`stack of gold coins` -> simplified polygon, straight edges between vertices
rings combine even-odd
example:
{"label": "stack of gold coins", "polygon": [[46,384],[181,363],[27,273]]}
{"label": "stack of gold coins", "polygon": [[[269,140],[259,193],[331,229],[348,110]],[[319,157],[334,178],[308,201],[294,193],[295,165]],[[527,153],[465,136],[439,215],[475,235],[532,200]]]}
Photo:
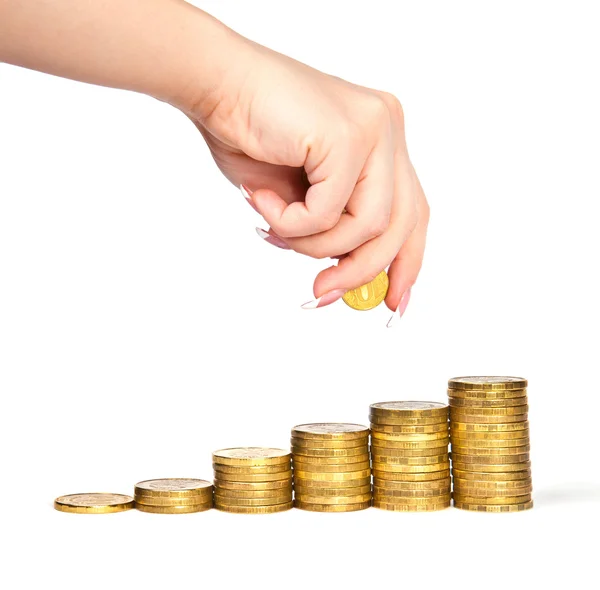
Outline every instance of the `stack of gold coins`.
{"label": "stack of gold coins", "polygon": [[254,447],[244,447],[214,451],[213,456],[213,465],[215,473],[215,508],[228,512],[252,514],[261,514],[285,511],[293,507],[292,487],[291,455],[289,451],[274,448]]}
{"label": "stack of gold coins", "polygon": [[294,472],[295,507],[306,510],[320,512],[347,512],[361,510],[371,506],[371,474],[368,445],[369,437],[369,429],[362,425],[339,423],[319,423],[300,425],[293,428],[291,441]]}
{"label": "stack of gold coins", "polygon": [[427,511],[440,510],[450,506],[450,467],[448,453],[448,406],[442,403],[413,401],[379,402],[370,406],[371,436],[371,450],[373,473],[373,504],[376,508],[395,511]]}
{"label": "stack of gold coins", "polygon": [[144,512],[166,514],[180,514],[200,512],[208,510],[213,507],[213,487],[210,482],[200,479],[174,478],[165,478],[139,482],[135,485],[134,492],[135,505],[137,509]]}
{"label": "stack of gold coins", "polygon": [[528,509],[533,506],[531,494],[532,490],[527,393],[527,381],[521,378],[509,377],[462,377],[449,380],[449,391],[453,488],[454,505],[458,508],[484,512],[514,512]]}

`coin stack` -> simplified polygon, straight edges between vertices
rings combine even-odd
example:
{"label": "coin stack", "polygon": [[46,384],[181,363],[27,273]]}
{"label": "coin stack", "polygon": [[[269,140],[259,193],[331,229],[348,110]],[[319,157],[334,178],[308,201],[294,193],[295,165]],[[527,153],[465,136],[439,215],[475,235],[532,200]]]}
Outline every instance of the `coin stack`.
{"label": "coin stack", "polygon": [[144,512],[166,514],[182,514],[200,512],[208,510],[213,507],[213,487],[210,482],[200,479],[171,478],[147,480],[136,484],[134,490],[135,505],[137,509]]}
{"label": "coin stack", "polygon": [[292,508],[292,484],[291,455],[289,451],[280,449],[259,447],[243,447],[214,451],[213,456],[213,464],[215,475],[215,508],[228,512],[251,514],[261,514],[279,512]]}
{"label": "coin stack", "polygon": [[413,401],[378,402],[370,406],[371,436],[371,450],[373,473],[373,505],[377,508],[394,511],[433,511],[450,507],[450,467],[448,453],[448,406],[442,403]]}
{"label": "coin stack", "polygon": [[362,425],[339,423],[318,423],[300,425],[293,428],[291,441],[294,472],[295,507],[305,510],[320,512],[347,512],[365,509],[371,506],[371,474],[368,445],[369,439],[369,429]]}
{"label": "coin stack", "polygon": [[532,491],[527,393],[527,381],[521,378],[509,377],[462,377],[449,380],[451,447],[454,504],[457,508],[485,512],[514,512],[528,509],[533,506],[531,495]]}
{"label": "coin stack", "polygon": [[131,510],[134,506],[134,499],[130,496],[112,493],[81,493],[62,496],[55,499],[54,504],[54,508],[59,511],[63,512],[83,514],[101,514],[121,512]]}

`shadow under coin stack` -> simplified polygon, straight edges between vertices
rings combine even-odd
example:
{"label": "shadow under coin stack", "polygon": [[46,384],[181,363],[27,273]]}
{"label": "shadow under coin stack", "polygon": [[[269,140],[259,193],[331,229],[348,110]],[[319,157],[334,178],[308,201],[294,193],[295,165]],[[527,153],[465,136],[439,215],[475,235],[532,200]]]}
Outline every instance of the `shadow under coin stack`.
{"label": "shadow under coin stack", "polygon": [[292,477],[290,452],[282,449],[258,447],[242,447],[215,451],[213,455],[215,502],[215,508],[227,512],[251,514],[261,514],[281,512],[292,508]]}
{"label": "shadow under coin stack", "polygon": [[450,467],[448,453],[448,406],[442,403],[413,401],[378,402],[370,406],[371,434],[371,450],[373,473],[373,505],[377,508],[394,511],[431,511],[444,509],[450,506]]}
{"label": "shadow under coin stack", "polygon": [[531,497],[532,490],[527,395],[527,383],[525,379],[510,377],[463,377],[449,380],[449,387],[453,488],[454,505],[461,509],[485,512],[514,512],[528,509],[534,506]]}
{"label": "shadow under coin stack", "polygon": [[319,423],[300,425],[293,428],[291,441],[294,472],[294,480],[295,508],[318,512],[348,512],[362,510],[371,506],[371,475],[368,444],[369,440],[369,429],[362,425],[339,423]]}
{"label": "shadow under coin stack", "polygon": [[173,478],[158,479],[142,481],[135,485],[134,492],[135,506],[138,510],[151,513],[172,514],[180,514],[200,512],[213,508],[213,485],[208,481],[197,479]]}

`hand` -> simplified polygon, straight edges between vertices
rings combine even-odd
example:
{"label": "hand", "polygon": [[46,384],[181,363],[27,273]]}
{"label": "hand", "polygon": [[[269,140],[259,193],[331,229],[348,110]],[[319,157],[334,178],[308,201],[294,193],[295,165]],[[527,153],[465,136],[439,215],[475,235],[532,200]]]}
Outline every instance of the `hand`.
{"label": "hand", "polygon": [[271,242],[316,258],[343,257],[338,264],[319,273],[314,284],[315,301],[305,305],[310,308],[326,305],[340,298],[345,291],[368,282],[389,265],[390,288],[386,300],[389,308],[403,313],[421,265],[429,216],[428,204],[407,153],[402,109],[397,99],[391,95],[355,85],[327,75],[277,53],[244,40],[235,54],[239,59],[216,91],[193,103],[187,111],[205,138],[220,169],[234,184],[243,184],[251,190],[251,203],[270,225]]}

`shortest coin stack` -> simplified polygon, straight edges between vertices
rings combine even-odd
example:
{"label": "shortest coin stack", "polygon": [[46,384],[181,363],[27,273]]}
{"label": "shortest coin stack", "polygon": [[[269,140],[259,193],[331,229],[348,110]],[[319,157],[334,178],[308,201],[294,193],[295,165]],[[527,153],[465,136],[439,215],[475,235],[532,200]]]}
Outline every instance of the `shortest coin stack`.
{"label": "shortest coin stack", "polygon": [[371,449],[373,476],[374,507],[394,511],[432,511],[450,507],[450,478],[448,448],[448,406],[442,403],[413,401],[378,402],[370,406],[371,434]]}
{"label": "shortest coin stack", "polygon": [[210,482],[200,479],[172,478],[159,479],[142,481],[135,485],[134,494],[135,503],[137,509],[144,512],[166,514],[180,514],[200,512],[210,509],[213,505],[213,487]]}
{"label": "shortest coin stack", "polygon": [[482,512],[515,512],[530,509],[533,505],[531,494],[532,490],[527,394],[527,380],[515,377],[462,377],[451,379],[448,385],[452,454],[453,498],[457,508]]}
{"label": "shortest coin stack", "polygon": [[121,512],[129,510],[134,507],[134,499],[130,496],[112,493],[80,493],[57,497],[54,503],[54,508],[59,511],[64,512],[84,514],[100,514]]}
{"label": "shortest coin stack", "polygon": [[368,448],[369,430],[366,426],[342,423],[319,423],[300,425],[293,428],[291,441],[294,471],[295,508],[318,512],[348,512],[362,510],[371,506],[371,474]]}
{"label": "shortest coin stack", "polygon": [[220,510],[233,513],[260,514],[280,512],[293,508],[292,485],[291,454],[284,449],[257,447],[242,447],[240,448],[222,449],[213,453],[213,464],[215,475],[215,507]]}

